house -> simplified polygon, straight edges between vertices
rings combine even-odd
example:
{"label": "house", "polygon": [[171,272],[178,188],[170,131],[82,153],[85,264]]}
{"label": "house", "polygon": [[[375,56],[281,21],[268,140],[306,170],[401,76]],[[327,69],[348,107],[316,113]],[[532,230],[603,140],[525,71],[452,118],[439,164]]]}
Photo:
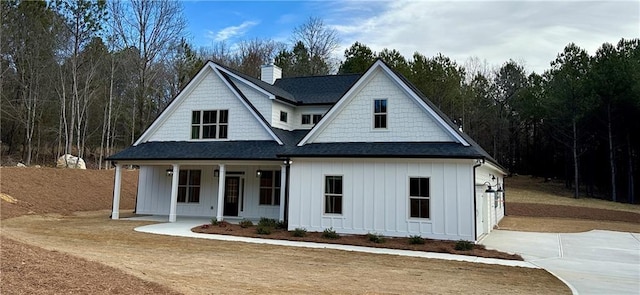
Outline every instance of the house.
{"label": "house", "polygon": [[504,215],[502,186],[505,170],[468,136],[461,131],[406,79],[378,59],[363,75],[337,75],[290,78],[281,78],[281,70],[275,65],[263,65],[261,79],[256,79],[209,61],[132,146],[110,157],[116,166],[112,218],[118,219],[122,165],[140,166],[136,208],[138,214],[166,215],[171,223],[181,216],[197,216],[229,220],[271,218],[287,221],[289,229],[306,228],[309,232],[333,228],[337,233],[351,234],[376,233],[388,236],[419,235],[426,238],[476,241],[491,230]]}

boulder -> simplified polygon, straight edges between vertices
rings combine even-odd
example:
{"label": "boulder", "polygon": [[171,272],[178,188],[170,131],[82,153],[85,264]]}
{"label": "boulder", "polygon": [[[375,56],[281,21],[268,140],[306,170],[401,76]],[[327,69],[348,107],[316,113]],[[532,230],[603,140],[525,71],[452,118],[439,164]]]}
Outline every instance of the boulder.
{"label": "boulder", "polygon": [[86,169],[86,165],[84,160],[83,159],[69,154],[66,154],[62,156],[57,160],[57,167],[60,168],[85,169]]}
{"label": "boulder", "polygon": [[24,164],[19,162],[19,164],[18,162],[16,166],[19,167],[28,167]]}

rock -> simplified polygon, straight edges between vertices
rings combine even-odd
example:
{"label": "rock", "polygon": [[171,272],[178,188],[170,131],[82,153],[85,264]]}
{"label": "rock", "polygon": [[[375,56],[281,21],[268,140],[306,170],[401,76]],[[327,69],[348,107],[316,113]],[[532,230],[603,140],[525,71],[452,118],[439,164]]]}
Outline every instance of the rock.
{"label": "rock", "polygon": [[57,160],[57,167],[60,168],[85,169],[86,169],[86,165],[84,160],[83,159],[69,154],[66,154],[62,156]]}
{"label": "rock", "polygon": [[20,167],[28,167],[26,165],[22,163],[19,163],[15,166]]}
{"label": "rock", "polygon": [[41,168],[41,166],[39,165],[35,165],[34,168]]}

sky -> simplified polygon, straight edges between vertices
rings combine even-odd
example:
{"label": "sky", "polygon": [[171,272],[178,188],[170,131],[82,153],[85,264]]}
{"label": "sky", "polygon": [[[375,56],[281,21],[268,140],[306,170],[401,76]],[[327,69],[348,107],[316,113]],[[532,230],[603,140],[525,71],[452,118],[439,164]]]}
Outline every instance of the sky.
{"label": "sky", "polygon": [[384,48],[395,49],[408,59],[416,51],[430,58],[440,53],[463,65],[471,58],[476,60],[474,65],[491,69],[499,66],[512,59],[523,65],[528,72],[534,71],[540,73],[550,68],[550,62],[571,42],[586,50],[592,55],[605,42],[616,44],[621,38],[640,38],[640,0],[612,1],[524,1],[520,0],[498,1],[353,1],[183,1],[184,12],[188,22],[187,30],[192,44],[198,47],[209,47],[218,42],[225,42],[230,45],[242,40],[257,38],[275,40],[289,43],[292,30],[312,17],[322,18],[327,26],[337,31],[340,39],[340,46],[335,53],[336,57],[343,58],[344,51],[357,41],[378,52]]}

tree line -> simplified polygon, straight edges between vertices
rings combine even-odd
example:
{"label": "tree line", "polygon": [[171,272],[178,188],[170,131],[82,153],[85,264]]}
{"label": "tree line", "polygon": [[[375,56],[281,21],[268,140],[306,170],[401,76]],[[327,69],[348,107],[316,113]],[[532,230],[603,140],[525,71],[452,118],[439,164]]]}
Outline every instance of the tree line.
{"label": "tree line", "polygon": [[439,53],[431,57],[418,52],[407,58],[394,49],[384,49],[376,53],[363,43],[356,42],[346,50],[341,60],[332,55],[340,43],[338,34],[319,18],[309,18],[303,25],[293,28],[289,42],[279,42],[268,38],[243,40],[234,44],[219,42],[208,47],[194,48],[185,36],[186,24],[180,2],[131,0],[123,1],[83,0],[23,1],[0,1],[1,122],[0,134],[3,162],[50,163],[62,154],[71,153],[85,158],[90,166],[101,168],[108,166],[103,158],[131,144],[209,59],[259,78],[261,65],[272,62],[281,67],[285,77],[292,76],[363,73],[378,57],[408,79],[460,127],[512,173],[528,174],[564,179],[575,195],[590,195],[618,201],[636,202],[640,144],[640,55],[639,39],[621,40],[616,44],[604,43],[592,56],[575,44],[568,44],[543,73],[528,72],[522,63],[510,60],[499,66],[492,66],[476,58],[470,58],[461,64]]}

